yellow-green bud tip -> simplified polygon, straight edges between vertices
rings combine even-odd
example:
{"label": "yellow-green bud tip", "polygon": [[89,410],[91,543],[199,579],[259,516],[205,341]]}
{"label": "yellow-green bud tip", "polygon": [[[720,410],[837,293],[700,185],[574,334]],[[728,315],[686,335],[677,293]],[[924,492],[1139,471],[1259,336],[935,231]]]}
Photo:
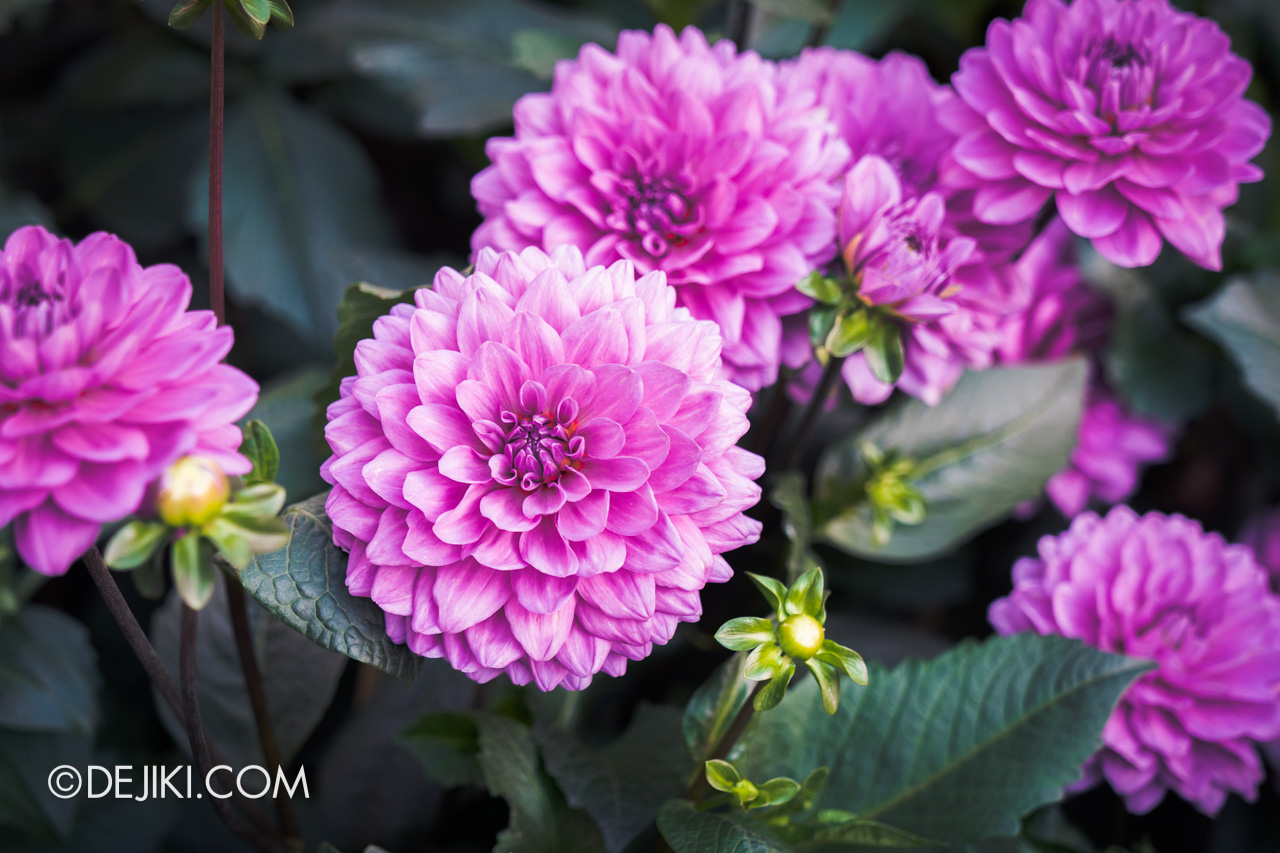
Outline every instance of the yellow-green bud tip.
{"label": "yellow-green bud tip", "polygon": [[825,638],[823,625],[815,618],[807,614],[798,614],[790,617],[783,621],[778,630],[779,642],[784,653],[794,659],[803,661],[811,658],[820,650]]}
{"label": "yellow-green bud tip", "polygon": [[230,496],[230,483],[214,460],[201,457],[188,456],[180,459],[165,472],[161,479],[156,511],[165,523],[177,527],[199,527],[217,518]]}

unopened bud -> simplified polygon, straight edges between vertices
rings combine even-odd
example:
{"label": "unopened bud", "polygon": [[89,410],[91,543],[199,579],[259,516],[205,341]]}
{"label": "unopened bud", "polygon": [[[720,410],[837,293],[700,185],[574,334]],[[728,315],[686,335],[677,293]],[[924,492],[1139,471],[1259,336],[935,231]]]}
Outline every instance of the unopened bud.
{"label": "unopened bud", "polygon": [[804,613],[788,617],[778,628],[778,641],[784,653],[794,659],[804,661],[810,659],[820,651],[825,638],[823,625],[814,617]]}
{"label": "unopened bud", "polygon": [[161,486],[157,501],[157,509],[163,521],[175,527],[199,527],[217,518],[230,496],[230,483],[214,460],[201,457],[188,456],[180,459],[166,471],[161,480]]}

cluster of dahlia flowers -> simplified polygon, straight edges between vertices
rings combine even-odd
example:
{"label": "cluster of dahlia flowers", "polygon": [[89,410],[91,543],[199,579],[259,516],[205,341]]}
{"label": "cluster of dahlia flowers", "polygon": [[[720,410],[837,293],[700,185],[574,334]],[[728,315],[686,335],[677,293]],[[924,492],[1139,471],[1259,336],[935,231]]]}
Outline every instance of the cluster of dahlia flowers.
{"label": "cluster of dahlia flowers", "polygon": [[25,564],[46,575],[59,575],[93,545],[103,525],[133,514],[164,470],[184,455],[193,454],[215,461],[227,474],[247,474],[252,464],[237,452],[242,434],[235,424],[257,400],[258,386],[242,372],[221,362],[233,344],[231,329],[217,326],[212,311],[187,311],[193,290],[187,277],[173,265],[140,266],[129,246],[111,235],[97,232],[75,245],[33,225],[12,233],[0,254],[0,528],[12,522],[17,550]]}

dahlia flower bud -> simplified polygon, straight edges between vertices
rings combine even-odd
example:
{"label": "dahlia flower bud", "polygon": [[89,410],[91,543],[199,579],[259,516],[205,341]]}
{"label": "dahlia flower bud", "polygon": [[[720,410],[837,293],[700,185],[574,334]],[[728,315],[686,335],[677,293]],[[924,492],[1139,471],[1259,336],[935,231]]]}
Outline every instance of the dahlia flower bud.
{"label": "dahlia flower bud", "polygon": [[1260,180],[1263,172],[1249,161],[1262,150],[1271,130],[1267,112],[1242,97],[1252,75],[1249,63],[1230,52],[1229,39],[1213,22],[1176,9],[1165,0],[1028,0],[1023,17],[1014,21],[996,20],[989,26],[986,46],[966,52],[952,81],[961,100],[948,103],[940,117],[960,137],[952,154],[959,167],[950,178],[975,190],[972,209],[979,220],[996,226],[1030,221],[1049,198],[1071,231],[1090,240],[1102,256],[1123,267],[1146,266],[1155,260],[1165,239],[1201,266],[1220,270],[1224,222],[1222,210],[1236,201],[1239,183]]}
{"label": "dahlia flower bud", "polygon": [[1280,597],[1268,590],[1267,576],[1247,547],[1228,544],[1190,519],[1151,512],[1142,517],[1120,505],[1101,518],[1090,511],[1077,516],[1064,534],[1040,539],[1038,557],[1019,560],[1013,570],[1014,590],[990,606],[989,621],[1003,636],[1025,631],[1076,638],[1100,650],[1153,661],[1157,668],[1139,678],[1124,694],[1102,733],[1103,747],[1083,766],[1083,778],[1071,788],[1079,791],[1105,778],[1136,814],[1152,810],[1171,789],[1208,814],[1217,814],[1230,792],[1252,799],[1264,774],[1253,742],[1280,738]]}
{"label": "dahlia flower bud", "polygon": [[31,568],[48,575],[62,574],[95,540],[102,525],[136,512],[149,485],[180,457],[188,454],[211,458],[228,474],[246,474],[252,465],[237,452],[242,437],[235,422],[255,404],[258,386],[244,373],[220,362],[232,346],[232,330],[217,327],[212,311],[186,311],[191,295],[190,281],[170,264],[141,268],[129,246],[109,234],[97,233],[75,245],[33,225],[13,232],[0,253],[0,492],[0,527],[13,521],[17,551]]}
{"label": "dahlia flower bud", "polygon": [[187,456],[177,461],[162,476],[156,502],[157,513],[165,523],[176,527],[201,526],[217,517],[230,496],[230,482],[215,462],[206,458]]}
{"label": "dahlia flower bud", "polygon": [[680,301],[696,318],[714,320],[722,330],[725,367],[734,381],[753,391],[774,382],[786,348],[781,317],[803,311],[810,303],[794,284],[835,255],[835,211],[839,195],[837,182],[849,157],[811,91],[781,91],[777,67],[752,52],[739,53],[729,40],[710,46],[701,32],[690,26],[678,36],[663,24],[652,33],[622,32],[615,55],[592,43],[584,46],[576,59],[558,63],[551,93],[526,95],[515,105],[515,137],[490,139],[485,149],[493,163],[474,178],[471,189],[485,220],[472,239],[474,249],[577,246],[592,266],[626,258],[642,273],[664,270]]}
{"label": "dahlia flower bud", "polygon": [[548,255],[533,247],[518,254],[480,250],[470,277],[447,268],[408,305],[397,305],[356,348],[357,375],[342,382],[341,399],[329,407],[326,437],[334,453],[321,470],[333,488],[326,505],[338,545],[350,550],[347,585],[354,594],[371,597],[385,612],[388,635],[425,657],[442,657],[478,682],[505,673],[516,683],[582,689],[599,670],[615,676],[671,638],[679,622],[700,618],[700,588],[733,574],[721,553],[756,540],[761,525],[741,513],[758,501],[764,461],[734,444],[746,431],[750,394],[721,377],[719,329],[675,306],[676,294],[659,271],[637,278],[630,262],[587,268],[578,249],[565,246]]}

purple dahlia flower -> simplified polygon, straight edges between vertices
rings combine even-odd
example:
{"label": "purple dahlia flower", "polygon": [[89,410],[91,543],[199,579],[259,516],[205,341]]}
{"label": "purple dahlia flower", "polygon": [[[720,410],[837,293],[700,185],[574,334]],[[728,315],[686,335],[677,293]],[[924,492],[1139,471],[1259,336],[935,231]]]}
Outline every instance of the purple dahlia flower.
{"label": "purple dahlia flower", "polygon": [[258,387],[246,374],[220,362],[233,345],[232,329],[218,326],[210,311],[186,311],[191,295],[190,281],[172,265],[140,266],[129,246],[110,234],[96,233],[75,245],[33,225],[12,233],[0,254],[0,528],[13,521],[17,549],[25,563],[43,574],[60,575],[94,542],[102,525],[136,512],[150,483],[178,458],[189,453],[214,459],[228,474],[248,473],[252,464],[236,452],[242,436],[236,423],[256,402]]}
{"label": "purple dahlia flower", "polygon": [[679,622],[699,619],[701,587],[732,576],[722,553],[756,540],[761,526],[741,513],[758,501],[762,459],[734,445],[748,427],[749,392],[721,378],[720,333],[715,323],[693,319],[659,271],[637,279],[631,262],[586,268],[579,250],[565,246],[548,255],[535,248],[501,254],[482,248],[470,277],[445,268],[411,305],[396,306],[355,349],[358,375],[343,381],[340,400],[329,407],[326,436],[334,452],[321,471],[333,488],[326,504],[338,545],[350,550],[347,583],[354,594],[371,597],[385,612],[388,635],[426,657],[440,657],[481,683],[505,672],[515,683],[581,689],[601,670],[614,676],[670,638]]}
{"label": "purple dahlia flower", "polygon": [[989,621],[1003,636],[1026,631],[1077,638],[1098,649],[1156,662],[1158,668],[1140,677],[1125,693],[1102,732],[1103,748],[1084,764],[1082,779],[1071,788],[1079,791],[1105,778],[1136,814],[1152,810],[1171,789],[1206,813],[1215,815],[1231,791],[1252,799],[1264,774],[1253,741],[1280,737],[1280,597],[1268,591],[1266,574],[1247,547],[1226,544],[1219,535],[1205,533],[1197,521],[1153,512],[1141,517],[1125,506],[1115,507],[1102,519],[1090,512],[1078,515],[1064,534],[1039,540],[1039,557],[1019,560],[1013,568],[1014,590],[990,606]]}
{"label": "purple dahlia flower", "polygon": [[630,31],[620,34],[615,55],[592,43],[583,47],[577,59],[558,63],[551,93],[526,95],[515,105],[515,137],[490,139],[485,149],[493,163],[474,178],[471,188],[485,220],[472,239],[474,249],[578,246],[591,266],[629,259],[641,273],[664,270],[681,303],[697,317],[716,321],[723,336],[725,365],[732,379],[752,391],[774,382],[784,352],[782,317],[803,311],[811,302],[793,287],[802,277],[834,257],[838,179],[849,157],[811,91],[782,93],[776,67],[752,52],[738,53],[730,41],[709,46],[701,32],[689,26],[679,37],[662,24],[652,34]]}
{"label": "purple dahlia flower", "polygon": [[952,154],[976,189],[972,208],[980,221],[1000,225],[1028,221],[1053,196],[1059,214],[1073,232],[1088,238],[1105,258],[1124,267],[1149,265],[1158,255],[1164,238],[1200,265],[1219,270],[1224,224],[1222,209],[1236,202],[1238,183],[1260,180],[1261,170],[1249,162],[1263,147],[1270,132],[1270,117],[1257,105],[1242,98],[1252,73],[1248,63],[1230,52],[1229,38],[1211,21],[1175,9],[1165,0],[1075,0],[1069,6],[1059,0],[1029,0],[1019,20],[996,20],[989,26],[986,46],[967,51],[952,82],[962,101],[949,104],[942,117],[960,137]]}

